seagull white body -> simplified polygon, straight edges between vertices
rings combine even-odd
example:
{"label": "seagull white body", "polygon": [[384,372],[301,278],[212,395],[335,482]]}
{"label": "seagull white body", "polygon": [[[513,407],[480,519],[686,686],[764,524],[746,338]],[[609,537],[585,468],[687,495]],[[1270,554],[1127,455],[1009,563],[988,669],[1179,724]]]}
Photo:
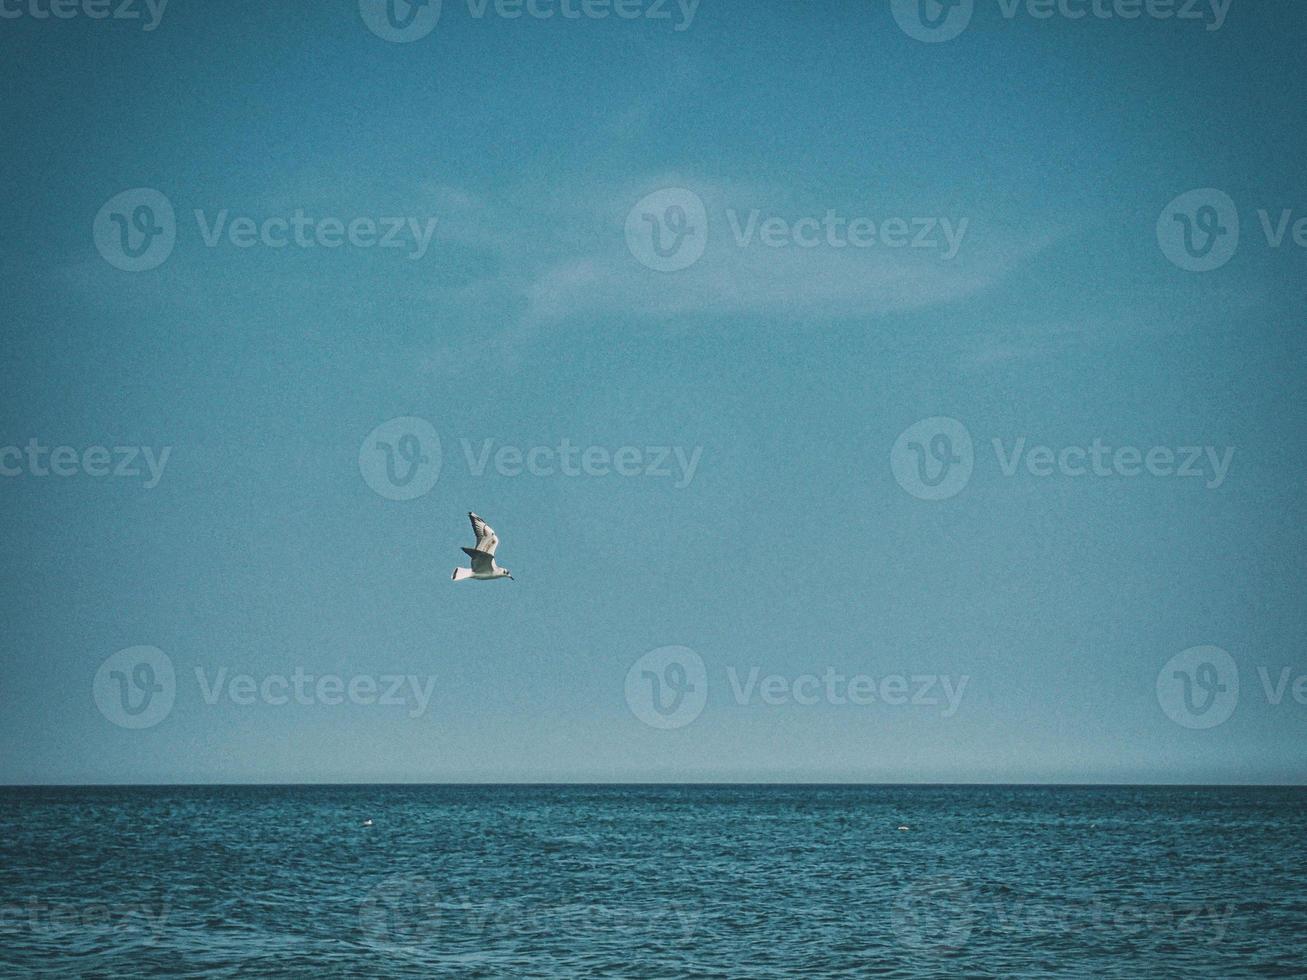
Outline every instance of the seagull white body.
{"label": "seagull white body", "polygon": [[471,559],[471,568],[455,568],[451,579],[456,582],[470,579],[487,580],[506,578],[512,579],[511,571],[498,566],[494,559],[499,540],[493,529],[482,519],[474,513],[468,512],[476,539],[475,548],[461,548]]}

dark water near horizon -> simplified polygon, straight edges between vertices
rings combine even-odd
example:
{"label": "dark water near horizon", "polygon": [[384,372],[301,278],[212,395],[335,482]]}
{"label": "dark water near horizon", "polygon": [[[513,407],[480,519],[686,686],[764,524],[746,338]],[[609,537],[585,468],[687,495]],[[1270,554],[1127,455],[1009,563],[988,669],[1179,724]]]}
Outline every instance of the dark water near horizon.
{"label": "dark water near horizon", "polygon": [[570,977],[574,976],[1215,977],[1307,975],[1307,790],[1290,788],[573,786],[360,786],[320,787],[0,788],[0,975],[181,976]]}

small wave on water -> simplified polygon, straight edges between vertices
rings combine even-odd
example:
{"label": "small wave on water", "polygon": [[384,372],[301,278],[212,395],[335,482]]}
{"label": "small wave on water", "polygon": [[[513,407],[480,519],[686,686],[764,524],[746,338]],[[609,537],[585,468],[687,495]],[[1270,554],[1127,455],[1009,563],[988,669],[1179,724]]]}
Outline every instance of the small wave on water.
{"label": "small wave on water", "polygon": [[266,977],[733,976],[1275,976],[1307,973],[1307,874],[1297,853],[1307,827],[1307,792],[1293,789],[919,787],[368,787],[73,788],[0,789],[0,975]]}

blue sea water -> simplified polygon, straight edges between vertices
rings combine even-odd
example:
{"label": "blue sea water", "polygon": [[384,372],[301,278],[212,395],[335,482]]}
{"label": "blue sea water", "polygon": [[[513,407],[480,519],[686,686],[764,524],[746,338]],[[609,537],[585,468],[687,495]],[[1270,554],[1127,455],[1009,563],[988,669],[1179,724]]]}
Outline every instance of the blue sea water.
{"label": "blue sea water", "polygon": [[5,975],[499,977],[648,976],[935,976],[1218,977],[1307,975],[1307,790],[1286,788],[575,786],[0,788],[0,972]]}

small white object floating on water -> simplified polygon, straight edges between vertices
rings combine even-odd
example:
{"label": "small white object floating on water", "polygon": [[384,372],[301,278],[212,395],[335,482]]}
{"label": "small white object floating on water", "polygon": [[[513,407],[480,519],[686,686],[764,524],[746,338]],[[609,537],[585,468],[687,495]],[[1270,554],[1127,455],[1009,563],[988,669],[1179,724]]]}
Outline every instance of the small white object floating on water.
{"label": "small white object floating on water", "polygon": [[897,827],[898,831],[908,831],[911,829],[908,825],[904,824]]}
{"label": "small white object floating on water", "polygon": [[369,827],[373,826],[373,819],[369,818],[364,820],[362,826],[365,827]]}

